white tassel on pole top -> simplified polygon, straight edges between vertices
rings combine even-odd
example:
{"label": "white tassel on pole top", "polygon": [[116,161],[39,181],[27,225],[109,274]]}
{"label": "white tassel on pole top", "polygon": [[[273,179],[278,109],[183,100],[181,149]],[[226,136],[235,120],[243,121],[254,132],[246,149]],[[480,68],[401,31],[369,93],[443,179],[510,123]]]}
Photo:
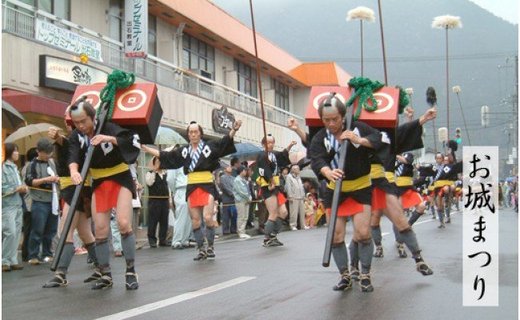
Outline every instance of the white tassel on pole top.
{"label": "white tassel on pole top", "polygon": [[432,23],[432,27],[434,28],[443,29],[451,29],[463,27],[459,16],[443,15],[444,16],[439,16],[435,17]]}
{"label": "white tassel on pole top", "polygon": [[373,10],[367,7],[361,6],[355,8],[348,11],[347,15],[346,20],[349,21],[357,19],[370,22],[374,22],[375,21],[375,17],[374,12]]}
{"label": "white tassel on pole top", "polygon": [[346,21],[356,20],[360,20],[360,30],[361,50],[361,76],[363,76],[363,21],[371,22],[375,22],[375,16],[373,10],[367,7],[360,6],[353,9],[349,10],[347,14]]}
{"label": "white tassel on pole top", "polygon": [[449,63],[448,30],[456,28],[461,28],[462,24],[459,16],[445,15],[434,17],[432,24],[432,28],[445,29],[445,44],[446,48],[445,52],[446,58],[446,98],[447,104],[446,102],[447,114],[447,130],[449,135],[450,129],[450,114],[449,107],[450,109],[449,96],[450,95],[449,88]]}

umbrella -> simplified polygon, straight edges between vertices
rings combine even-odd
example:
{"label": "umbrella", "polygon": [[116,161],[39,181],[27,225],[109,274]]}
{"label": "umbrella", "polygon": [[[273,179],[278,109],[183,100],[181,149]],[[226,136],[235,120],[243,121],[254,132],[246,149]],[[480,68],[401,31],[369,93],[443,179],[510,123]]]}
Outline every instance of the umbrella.
{"label": "umbrella", "polygon": [[6,102],[7,101],[2,100],[2,127],[9,129],[16,129],[21,126],[26,124],[25,118],[23,116],[20,112],[16,110],[13,106]]}
{"label": "umbrella", "polygon": [[260,147],[251,143],[236,143],[235,147],[237,151],[234,153],[230,155],[233,157],[244,158],[256,156],[264,151],[261,147]]}
{"label": "umbrella", "polygon": [[188,144],[187,140],[178,133],[172,129],[166,127],[160,126],[157,133],[154,144],[159,145],[168,145],[173,146],[177,144]]}
{"label": "umbrella", "polygon": [[301,170],[300,175],[300,177],[303,179],[309,179],[318,180],[317,176],[315,174],[310,168],[308,168]]}
{"label": "umbrella", "polygon": [[43,137],[48,138],[47,133],[49,128],[55,126],[48,123],[40,123],[38,124],[33,124],[22,127],[17,130],[7,137],[4,141],[7,143],[13,143],[17,144],[20,154],[26,154],[27,150],[33,147],[35,147],[39,139]]}

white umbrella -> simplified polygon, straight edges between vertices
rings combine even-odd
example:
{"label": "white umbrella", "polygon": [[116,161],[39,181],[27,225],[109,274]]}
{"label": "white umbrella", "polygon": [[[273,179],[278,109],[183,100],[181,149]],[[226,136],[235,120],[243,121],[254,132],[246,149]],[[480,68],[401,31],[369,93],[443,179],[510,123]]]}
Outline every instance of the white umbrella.
{"label": "white umbrella", "polygon": [[33,124],[22,127],[17,130],[7,137],[3,142],[10,143],[15,143],[18,147],[20,154],[26,154],[27,150],[33,147],[35,147],[39,139],[44,137],[48,138],[47,132],[49,128],[54,126],[53,124],[45,123],[41,123],[37,124]]}
{"label": "white umbrella", "polygon": [[188,144],[187,140],[183,137],[177,132],[172,129],[165,127],[160,126],[156,135],[156,137],[154,143],[156,145],[168,145],[173,146],[177,144]]}

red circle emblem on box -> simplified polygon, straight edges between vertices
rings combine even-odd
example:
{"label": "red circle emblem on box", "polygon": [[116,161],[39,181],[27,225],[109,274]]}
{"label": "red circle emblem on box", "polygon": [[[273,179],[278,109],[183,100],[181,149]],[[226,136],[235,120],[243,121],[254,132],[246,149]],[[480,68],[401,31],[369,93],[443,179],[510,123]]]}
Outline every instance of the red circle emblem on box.
{"label": "red circle emblem on box", "polygon": [[137,110],[145,105],[147,98],[147,94],[142,90],[138,89],[134,89],[128,91],[121,95],[117,101],[117,107],[123,111],[130,112]]}

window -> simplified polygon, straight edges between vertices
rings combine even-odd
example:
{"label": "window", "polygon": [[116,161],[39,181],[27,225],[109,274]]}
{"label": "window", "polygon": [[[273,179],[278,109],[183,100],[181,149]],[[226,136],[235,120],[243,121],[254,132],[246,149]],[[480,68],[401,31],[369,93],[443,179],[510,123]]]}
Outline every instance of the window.
{"label": "window", "polygon": [[275,106],[276,106],[282,109],[289,111],[289,87],[286,85],[274,79],[273,80],[272,87],[274,88],[275,92]]}
{"label": "window", "polygon": [[[20,2],[33,6],[38,9],[52,14],[56,16],[65,20],[70,20],[70,0],[20,0]],[[15,4],[13,7],[20,9]],[[7,5],[11,5],[8,2]],[[21,10],[24,11],[26,10]]]}
{"label": "window", "polygon": [[110,0],[109,3],[108,17],[109,23],[109,32],[110,38],[114,39],[114,40],[122,42],[123,40],[122,32],[123,24],[123,1],[115,0]]}
{"label": "window", "polygon": [[250,96],[257,97],[257,91],[258,93],[257,84],[257,76],[256,71],[250,66],[245,64],[239,60],[235,59],[234,64],[235,69],[238,75],[238,85],[237,90]]}
{"label": "window", "polygon": [[157,42],[156,35],[157,35],[156,24],[156,17],[149,14],[148,19],[148,54],[152,54],[150,55],[156,56],[157,50],[157,45],[156,47]]}
{"label": "window", "polygon": [[200,75],[213,80],[214,79],[215,65],[215,57],[214,48],[206,43],[187,34],[183,34],[183,43],[182,66],[187,69],[194,71]]}

